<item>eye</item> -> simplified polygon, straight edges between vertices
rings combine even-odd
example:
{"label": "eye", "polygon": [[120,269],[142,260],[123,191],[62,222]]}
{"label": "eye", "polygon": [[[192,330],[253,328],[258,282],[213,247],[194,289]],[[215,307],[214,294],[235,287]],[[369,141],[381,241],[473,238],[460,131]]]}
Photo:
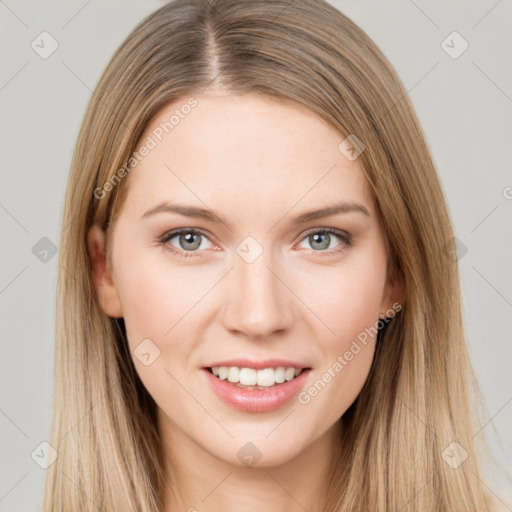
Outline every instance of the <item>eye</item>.
{"label": "eye", "polygon": [[[165,234],[159,241],[166,249],[180,257],[201,256],[200,249],[205,249],[203,242],[208,239],[202,231],[195,229],[185,229],[176,230]],[[177,240],[177,245],[172,244],[171,242],[175,237]],[[199,254],[192,254],[196,252]]]}
{"label": "eye", "polygon": [[[344,249],[352,244],[352,236],[348,233],[331,228],[326,228],[318,229],[308,232],[302,240],[308,242],[315,252],[320,252],[329,255],[343,251]],[[343,243],[334,246],[333,249],[332,243],[337,239]]]}
{"label": "eye", "polygon": [[[190,257],[203,257],[201,249],[207,249],[202,242],[210,240],[205,233],[198,229],[184,228],[166,233],[159,239],[159,243],[172,253],[179,257],[185,258]],[[319,229],[317,228],[308,232],[302,239],[302,241],[306,240],[311,246],[314,252],[327,256],[341,252],[347,247],[352,245],[352,237],[349,233],[331,228],[325,228]],[[332,243],[337,239],[342,242],[333,248]],[[176,238],[176,245],[170,242]]]}

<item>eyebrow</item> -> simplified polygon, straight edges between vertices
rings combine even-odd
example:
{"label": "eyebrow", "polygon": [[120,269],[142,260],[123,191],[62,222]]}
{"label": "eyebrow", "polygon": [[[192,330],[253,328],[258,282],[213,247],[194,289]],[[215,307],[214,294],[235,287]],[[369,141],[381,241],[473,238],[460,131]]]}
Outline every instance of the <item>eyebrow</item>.
{"label": "eyebrow", "polygon": [[[165,201],[151,208],[144,213],[140,220],[161,213],[173,213],[188,217],[201,219],[210,222],[219,222],[229,227],[229,222],[213,210]],[[293,219],[293,224],[299,224],[318,219],[338,214],[343,214],[352,212],[359,213],[371,218],[371,215],[366,207],[361,204],[353,202],[342,202],[323,208],[309,211],[301,214]]]}

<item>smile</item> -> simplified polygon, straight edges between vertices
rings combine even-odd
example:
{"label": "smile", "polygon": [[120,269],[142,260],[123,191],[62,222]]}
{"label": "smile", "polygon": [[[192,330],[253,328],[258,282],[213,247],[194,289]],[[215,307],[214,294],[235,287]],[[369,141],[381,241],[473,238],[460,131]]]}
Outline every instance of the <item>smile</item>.
{"label": "smile", "polygon": [[303,369],[292,367],[285,367],[281,366],[276,368],[268,368],[257,370],[255,368],[231,366],[210,367],[210,371],[221,380],[226,380],[233,384],[243,388],[263,389],[292,380],[301,373]]}
{"label": "smile", "polygon": [[240,366],[236,366],[234,361],[230,361],[231,364],[217,364],[202,368],[202,372],[215,395],[232,408],[245,412],[260,413],[275,410],[290,402],[304,387],[311,371],[311,367],[301,367],[297,364],[284,361],[270,361],[255,363],[239,360]]}

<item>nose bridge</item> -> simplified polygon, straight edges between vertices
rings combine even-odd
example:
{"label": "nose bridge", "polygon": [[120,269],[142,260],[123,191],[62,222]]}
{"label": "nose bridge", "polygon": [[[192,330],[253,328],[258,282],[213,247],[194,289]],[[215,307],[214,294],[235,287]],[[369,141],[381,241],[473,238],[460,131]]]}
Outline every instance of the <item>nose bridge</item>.
{"label": "nose bridge", "polygon": [[[261,338],[268,337],[273,331],[285,329],[291,325],[293,313],[291,309],[290,293],[281,281],[272,261],[272,254],[270,250],[263,250],[256,259],[247,258],[243,252],[243,244],[241,244],[241,251],[234,255],[233,269],[228,279],[227,308],[224,319],[227,328],[245,333],[252,338]],[[254,252],[254,247],[250,249]]]}

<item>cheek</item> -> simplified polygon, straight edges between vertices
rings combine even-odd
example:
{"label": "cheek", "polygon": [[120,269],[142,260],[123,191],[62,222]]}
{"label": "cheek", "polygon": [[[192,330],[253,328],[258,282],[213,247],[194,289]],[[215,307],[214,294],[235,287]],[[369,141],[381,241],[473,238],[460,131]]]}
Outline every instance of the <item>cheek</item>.
{"label": "cheek", "polygon": [[[195,306],[212,285],[207,282],[190,278],[190,271],[186,273],[158,262],[151,262],[147,255],[138,260],[135,251],[129,261],[125,261],[117,274],[119,283],[118,288],[121,299],[129,347],[136,370],[145,387],[156,402],[165,410],[179,410],[190,402],[190,398],[180,384],[187,381],[188,362],[194,343],[194,332],[191,326],[194,322]],[[144,360],[145,354],[150,355]]]}
{"label": "cheek", "polygon": [[[307,303],[320,319],[317,330],[317,346],[321,365],[315,372],[310,387],[306,389],[299,402],[307,406],[310,411],[316,410],[319,416],[324,415],[324,419],[327,423],[336,421],[348,408],[358,396],[367,378],[373,358],[377,333],[377,326],[385,278],[385,260],[372,257],[365,258],[361,255],[355,264],[325,271],[320,275],[314,276],[308,284]],[[319,282],[324,283],[322,287],[317,286]]]}
{"label": "cheek", "polygon": [[[175,331],[194,314],[193,309],[207,292],[215,281],[214,276],[210,275],[201,276],[199,272],[190,273],[190,268],[174,266],[166,263],[164,255],[160,254],[159,258],[148,257],[146,253],[139,256],[133,254],[129,261],[125,261],[119,275],[118,289],[120,294],[126,326],[128,331],[136,337],[147,337],[162,341],[175,337]],[[155,247],[155,254],[161,250]]]}
{"label": "cheek", "polygon": [[314,275],[310,275],[305,279],[301,279],[301,284],[296,288],[298,297],[304,297],[304,301],[318,320],[314,325],[318,325],[318,338],[323,344],[324,351],[341,350],[362,332],[375,324],[378,319],[386,275],[385,264],[383,260],[360,253],[357,257],[338,267],[326,267],[317,269]]}

